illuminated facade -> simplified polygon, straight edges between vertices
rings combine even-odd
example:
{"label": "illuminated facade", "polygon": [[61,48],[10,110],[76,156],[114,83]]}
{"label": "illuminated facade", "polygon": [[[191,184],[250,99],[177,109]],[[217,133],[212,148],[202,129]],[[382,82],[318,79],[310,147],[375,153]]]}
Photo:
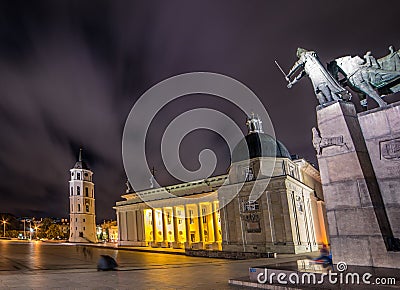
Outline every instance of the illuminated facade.
{"label": "illuminated facade", "polygon": [[[206,249],[222,249],[222,235],[220,214],[218,201],[216,188],[222,184],[227,176],[220,176],[206,180],[191,182],[177,185],[168,189],[173,195],[187,197],[188,191],[191,198],[195,198],[204,195],[208,195],[210,201],[205,201],[201,203],[190,203],[190,201],[180,204],[181,200],[180,198],[168,201],[162,200],[151,203],[156,206],[150,209],[138,196],[137,193],[131,192],[122,196],[127,201],[118,202],[116,207],[117,213],[119,237],[119,245],[162,247]],[[141,193],[150,194],[160,192],[160,189],[154,189]],[[160,207],[156,207],[159,203]]]}
{"label": "illuminated facade", "polygon": [[82,159],[81,151],[80,149],[79,158],[74,167],[70,171],[69,191],[70,207],[70,231],[69,242],[84,243],[90,242],[97,243],[95,216],[94,184],[92,178],[93,173]]}
{"label": "illuminated facade", "polygon": [[[135,192],[128,187],[127,193],[121,197],[126,200],[117,202],[115,207],[117,215],[119,236],[119,245],[132,246],[163,247],[236,252],[258,252],[301,253],[314,251],[324,244],[328,244],[326,219],[326,215],[319,172],[313,166],[303,159],[293,160],[284,145],[270,136],[263,133],[261,127],[253,126],[249,128],[249,134],[237,145],[233,153],[232,163],[229,174],[161,188]],[[234,191],[240,182],[244,182],[238,194],[229,202],[225,202],[220,188],[224,184],[223,191]],[[257,181],[260,186],[265,189],[255,201],[249,198],[251,190],[255,182],[255,176],[262,176]],[[163,189],[176,197],[161,200],[159,194]],[[272,174],[267,172],[273,159],[274,165]],[[151,201],[151,209],[139,196]],[[242,150],[248,150],[247,159],[243,159]]]}

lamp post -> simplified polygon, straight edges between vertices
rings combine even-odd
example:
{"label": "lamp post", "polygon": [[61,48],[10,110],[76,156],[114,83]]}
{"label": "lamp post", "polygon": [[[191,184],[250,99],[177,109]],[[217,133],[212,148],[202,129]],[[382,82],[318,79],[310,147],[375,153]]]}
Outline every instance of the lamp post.
{"label": "lamp post", "polygon": [[29,225],[30,223],[29,227],[30,237],[30,242],[32,239],[32,231],[31,224],[31,220],[29,220]]}
{"label": "lamp post", "polygon": [[23,237],[25,241],[26,237],[26,228],[25,224],[26,220],[25,219],[23,220],[24,226],[24,237]]}
{"label": "lamp post", "polygon": [[5,227],[7,222],[4,220],[2,220],[3,226],[3,237],[5,237]]}

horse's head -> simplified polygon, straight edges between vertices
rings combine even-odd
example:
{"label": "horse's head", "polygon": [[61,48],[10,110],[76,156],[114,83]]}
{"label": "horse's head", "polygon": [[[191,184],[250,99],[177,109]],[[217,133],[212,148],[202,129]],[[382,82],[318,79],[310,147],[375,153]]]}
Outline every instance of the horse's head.
{"label": "horse's head", "polygon": [[364,62],[365,61],[358,56],[353,57],[351,56],[345,56],[343,57],[342,57],[335,59],[336,64],[342,73],[346,75],[352,74],[355,70],[359,68]]}
{"label": "horse's head", "polygon": [[342,67],[348,63],[350,60],[351,62],[351,58],[353,57],[349,56],[346,56],[342,57],[335,59],[336,64],[340,67]]}

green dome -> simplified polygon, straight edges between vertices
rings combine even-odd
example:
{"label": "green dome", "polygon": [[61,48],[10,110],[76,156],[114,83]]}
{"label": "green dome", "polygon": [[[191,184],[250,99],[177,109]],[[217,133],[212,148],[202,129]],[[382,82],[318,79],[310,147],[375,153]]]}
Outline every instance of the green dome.
{"label": "green dome", "polygon": [[[233,150],[232,158],[232,162],[237,162],[249,159],[260,157],[274,157],[287,158],[291,159],[291,156],[288,150],[282,143],[271,136],[267,134],[263,133],[254,132],[249,134],[243,138]],[[247,149],[248,151],[248,156],[247,153]]]}

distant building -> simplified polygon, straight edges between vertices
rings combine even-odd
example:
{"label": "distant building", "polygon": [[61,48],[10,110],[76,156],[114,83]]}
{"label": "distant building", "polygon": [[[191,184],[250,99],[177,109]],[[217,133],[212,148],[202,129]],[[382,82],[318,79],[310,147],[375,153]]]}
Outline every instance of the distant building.
{"label": "distant building", "polygon": [[113,220],[109,221],[105,221],[101,224],[97,226],[97,236],[99,240],[115,243],[118,241],[118,228],[117,221]]}
{"label": "distant building", "polygon": [[70,227],[69,219],[66,218],[56,219],[56,223],[60,228],[61,233],[62,231],[62,236],[64,237],[68,237],[68,234]]}
{"label": "distant building", "polygon": [[75,165],[70,171],[69,191],[70,199],[70,231],[69,242],[73,242],[77,243],[81,242],[85,243],[90,242],[96,243],[97,241],[96,232],[95,211],[94,185],[92,178],[93,173],[82,159],[82,150],[80,150],[78,160]]}
{"label": "distant building", "polygon": [[[205,249],[234,252],[257,252],[302,253],[315,251],[324,244],[328,244],[326,214],[319,171],[304,159],[292,160],[291,155],[282,143],[262,131],[261,121],[253,116],[248,119],[249,134],[234,148],[230,174],[165,187],[166,191],[178,197],[160,200],[159,193],[162,189],[151,189],[135,193],[128,184],[127,193],[121,196],[126,200],[117,202],[115,206],[119,230],[119,245],[181,248],[192,249]],[[229,181],[222,191],[234,191],[238,183],[245,182],[239,194],[219,210],[219,204],[226,204],[220,187],[225,181]],[[250,193],[259,172],[262,177],[257,181],[266,188],[256,200],[250,199]],[[139,198],[140,194],[153,202],[154,208],[151,208]],[[190,198],[203,197],[203,202],[191,202]],[[275,161],[272,174],[268,172],[274,159]]]}

